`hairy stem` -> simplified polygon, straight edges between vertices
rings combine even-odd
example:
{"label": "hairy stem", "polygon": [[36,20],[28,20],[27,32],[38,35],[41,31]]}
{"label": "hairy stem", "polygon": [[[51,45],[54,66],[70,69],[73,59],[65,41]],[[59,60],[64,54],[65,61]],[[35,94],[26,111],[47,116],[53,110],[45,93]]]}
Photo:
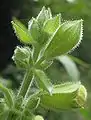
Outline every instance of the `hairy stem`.
{"label": "hairy stem", "polygon": [[25,96],[24,101],[28,96],[29,92],[34,79],[34,76],[33,76],[30,83],[26,93]]}
{"label": "hairy stem", "polygon": [[27,69],[22,83],[17,96],[23,96],[24,97],[25,96],[28,89],[30,85],[33,75],[32,70],[31,69]]}

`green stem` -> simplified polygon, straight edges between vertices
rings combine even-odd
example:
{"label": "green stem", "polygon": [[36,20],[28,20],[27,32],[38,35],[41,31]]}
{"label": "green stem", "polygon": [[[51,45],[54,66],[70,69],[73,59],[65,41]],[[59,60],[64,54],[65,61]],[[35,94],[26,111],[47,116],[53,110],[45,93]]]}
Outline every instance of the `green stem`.
{"label": "green stem", "polygon": [[33,58],[36,63],[36,61],[37,60],[41,47],[38,42],[33,49],[34,49]]}
{"label": "green stem", "polygon": [[34,76],[33,76],[28,88],[26,93],[25,96],[24,101],[28,96],[29,92],[34,79]]}
{"label": "green stem", "polygon": [[17,96],[23,96],[24,97],[25,96],[28,89],[30,85],[33,75],[33,74],[31,69],[27,69],[25,74],[24,79],[22,83]]}

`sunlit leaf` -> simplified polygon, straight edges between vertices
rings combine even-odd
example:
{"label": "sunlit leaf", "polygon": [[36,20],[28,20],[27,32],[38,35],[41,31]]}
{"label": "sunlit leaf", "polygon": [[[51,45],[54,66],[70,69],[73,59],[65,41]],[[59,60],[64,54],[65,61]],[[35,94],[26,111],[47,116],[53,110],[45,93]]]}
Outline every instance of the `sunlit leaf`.
{"label": "sunlit leaf", "polygon": [[50,19],[46,22],[45,22],[43,30],[49,34],[53,34],[61,23],[61,15],[60,14]]}
{"label": "sunlit leaf", "polygon": [[52,15],[51,16],[51,12],[49,8],[47,11],[45,7],[44,6],[38,15],[36,19],[37,19],[40,25],[44,25],[43,24],[46,20],[50,19]]}
{"label": "sunlit leaf", "polygon": [[[79,102],[79,104],[75,101],[78,101],[78,98],[76,100],[76,98],[78,95],[78,90],[80,86],[80,82],[73,83],[71,82],[66,82],[66,83],[58,85],[55,85],[53,89],[52,95],[49,95],[48,93],[41,95],[41,103],[40,103],[42,107],[43,107],[50,110],[56,111],[60,112],[58,111],[66,110],[70,110],[75,108],[79,108],[81,107]],[[80,97],[79,97],[80,100],[82,98]]]}
{"label": "sunlit leaf", "polygon": [[31,35],[28,31],[26,27],[18,20],[15,18],[14,18],[12,22],[11,22],[16,34],[20,41],[26,44],[30,44],[34,43],[34,41]]}
{"label": "sunlit leaf", "polygon": [[68,52],[71,50],[72,50],[77,47],[80,43],[82,38],[82,20],[74,20],[76,21],[71,21],[65,22],[61,25],[59,27],[52,36],[49,40],[45,47],[42,49],[45,51],[44,54],[45,59],[52,59],[54,57],[59,56]]}
{"label": "sunlit leaf", "polygon": [[28,26],[28,30],[31,34],[34,40],[38,41],[41,34],[41,30],[38,22],[35,18],[33,18],[29,21]]}

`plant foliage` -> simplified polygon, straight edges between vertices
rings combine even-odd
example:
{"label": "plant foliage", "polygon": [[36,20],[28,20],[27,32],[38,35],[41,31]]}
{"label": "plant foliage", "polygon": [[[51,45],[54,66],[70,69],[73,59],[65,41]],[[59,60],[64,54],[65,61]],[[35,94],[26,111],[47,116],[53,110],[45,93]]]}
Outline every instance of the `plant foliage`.
{"label": "plant foliage", "polygon": [[[83,22],[82,20],[78,20],[63,22],[61,20],[61,15],[59,14],[52,18],[52,14],[50,8],[46,9],[44,6],[36,18],[32,18],[29,22],[28,25],[28,29],[18,20],[15,18],[13,19],[12,24],[13,27],[17,36],[22,43],[24,43],[24,47],[16,47],[13,57],[12,57],[17,67],[22,68],[25,72],[24,78],[20,87],[17,94],[0,84],[0,89],[4,95],[4,96],[5,97],[1,98],[0,107],[2,110],[0,113],[1,120],[43,120],[43,117],[38,115],[34,115],[35,111],[38,107],[39,106],[44,108],[47,109],[55,111],[70,110],[84,107],[84,105],[86,101],[87,95],[86,88],[81,84],[80,79],[79,73],[76,66],[73,62],[68,56],[63,55],[69,52],[75,48],[80,44],[82,38],[83,26]],[[47,69],[53,63],[54,59],[55,59],[61,62],[64,66],[67,71],[70,78],[71,78],[71,82],[65,82],[61,84],[55,85],[52,84],[52,80],[46,74],[45,69]],[[30,94],[34,87],[35,90],[34,93]]]}

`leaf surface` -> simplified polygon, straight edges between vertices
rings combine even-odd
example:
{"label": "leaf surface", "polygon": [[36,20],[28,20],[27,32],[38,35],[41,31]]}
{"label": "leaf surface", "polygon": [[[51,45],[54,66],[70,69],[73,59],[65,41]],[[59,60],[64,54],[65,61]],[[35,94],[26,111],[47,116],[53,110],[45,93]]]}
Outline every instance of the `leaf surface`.
{"label": "leaf surface", "polygon": [[26,44],[31,44],[35,42],[32,37],[28,30],[27,29],[20,21],[15,18],[14,18],[12,22],[11,22],[16,34],[20,41]]}
{"label": "leaf surface", "polygon": [[46,93],[41,96],[41,101],[40,105],[45,108],[50,110],[57,111],[58,111],[58,112],[63,110],[67,110],[79,107],[75,101],[76,95],[77,97],[77,92],[79,88],[80,84],[80,82],[74,83],[73,83],[69,82],[71,83],[66,83],[58,85],[55,85],[53,89],[52,95],[50,95]]}
{"label": "leaf surface", "polygon": [[45,7],[44,6],[38,15],[36,19],[37,19],[40,25],[43,25],[44,22],[52,17],[50,9],[49,10],[49,7],[47,11]]}
{"label": "leaf surface", "polygon": [[45,47],[44,47],[42,51],[44,50],[44,55],[46,59],[51,59],[57,56],[59,56],[68,52],[72,49],[76,48],[80,43],[82,38],[82,20],[76,20],[74,21],[69,21],[64,23],[58,27],[58,28],[49,40]]}
{"label": "leaf surface", "polygon": [[45,21],[44,29],[43,27],[44,32],[48,33],[49,34],[53,34],[61,23],[61,15],[60,14],[56,16],[55,17],[50,19],[46,22]]}

